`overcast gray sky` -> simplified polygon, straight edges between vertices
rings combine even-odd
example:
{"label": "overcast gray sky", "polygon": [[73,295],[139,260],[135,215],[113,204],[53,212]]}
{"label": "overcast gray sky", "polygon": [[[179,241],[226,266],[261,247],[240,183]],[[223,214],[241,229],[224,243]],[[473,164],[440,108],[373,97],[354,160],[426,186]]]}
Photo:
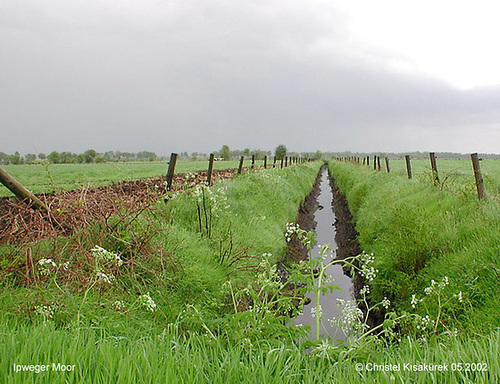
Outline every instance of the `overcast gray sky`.
{"label": "overcast gray sky", "polygon": [[494,2],[482,0],[472,2],[423,0],[418,2],[351,0],[311,0],[305,1],[263,0],[0,0],[0,152],[48,152],[52,150],[82,152],[87,149],[133,151],[151,150],[159,154],[187,151],[209,152],[227,144],[233,149],[273,149],[280,143],[295,151],[411,151],[500,152],[500,60],[496,40],[500,34]]}

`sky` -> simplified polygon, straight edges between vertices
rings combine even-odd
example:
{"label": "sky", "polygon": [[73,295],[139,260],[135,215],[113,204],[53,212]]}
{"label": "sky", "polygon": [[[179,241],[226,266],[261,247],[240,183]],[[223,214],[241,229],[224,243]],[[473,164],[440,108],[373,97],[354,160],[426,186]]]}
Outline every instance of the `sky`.
{"label": "sky", "polygon": [[490,0],[461,1],[335,0],[31,0],[0,0],[0,152],[47,153],[53,150],[80,153],[88,149],[138,152],[148,150],[164,156],[172,152],[211,152],[222,147],[272,150],[281,143],[291,151],[370,152],[440,151],[500,153],[500,51],[498,47],[500,5]]}

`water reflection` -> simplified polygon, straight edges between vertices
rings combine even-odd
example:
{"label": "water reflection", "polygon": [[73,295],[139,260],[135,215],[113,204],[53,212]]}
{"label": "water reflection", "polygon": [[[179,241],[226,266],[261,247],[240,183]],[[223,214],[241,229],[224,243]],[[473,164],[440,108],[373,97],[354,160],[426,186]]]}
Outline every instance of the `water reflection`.
{"label": "water reflection", "polygon": [[[342,268],[339,264],[328,266],[326,273],[334,280],[329,283],[339,286],[342,290],[335,290],[331,293],[321,296],[322,314],[322,321],[320,324],[320,332],[323,337],[327,336],[337,340],[346,340],[346,336],[340,328],[330,324],[329,320],[339,316],[342,309],[337,303],[337,299],[342,299],[346,301],[354,300],[353,285],[349,277],[344,274]],[[319,257],[320,246],[326,243],[330,244],[332,250],[336,250],[335,237],[335,216],[332,210],[331,204],[333,195],[328,180],[328,175],[325,170],[322,175],[320,186],[320,194],[318,198],[318,202],[320,209],[316,211],[315,215],[317,238],[317,243],[312,252],[312,257]],[[313,294],[306,295],[311,299],[311,303],[303,307],[305,312],[294,319],[295,324],[311,325],[311,330],[309,337],[312,339],[316,332],[315,318],[311,316],[311,309],[315,307],[315,299]],[[324,261],[325,264],[330,263],[334,258],[328,254]]]}

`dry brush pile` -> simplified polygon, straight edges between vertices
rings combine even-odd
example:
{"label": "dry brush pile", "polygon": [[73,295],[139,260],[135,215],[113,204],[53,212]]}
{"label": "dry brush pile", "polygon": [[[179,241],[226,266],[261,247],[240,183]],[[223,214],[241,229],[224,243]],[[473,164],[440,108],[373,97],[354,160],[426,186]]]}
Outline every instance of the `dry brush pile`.
{"label": "dry brush pile", "polygon": [[[89,187],[56,195],[46,194],[37,196],[49,207],[49,212],[36,211],[28,207],[27,203],[11,198],[0,199],[0,244],[8,244],[12,243],[25,244],[39,241],[66,232],[70,232],[98,221],[106,222],[113,216],[125,212],[127,216],[138,215],[165,195],[165,185],[164,178],[158,178],[149,180],[127,181],[105,187],[93,188]],[[190,174],[175,174],[172,186],[172,192],[182,192],[206,181],[206,172],[198,172]],[[234,177],[235,170],[213,171],[212,180],[215,181]]]}

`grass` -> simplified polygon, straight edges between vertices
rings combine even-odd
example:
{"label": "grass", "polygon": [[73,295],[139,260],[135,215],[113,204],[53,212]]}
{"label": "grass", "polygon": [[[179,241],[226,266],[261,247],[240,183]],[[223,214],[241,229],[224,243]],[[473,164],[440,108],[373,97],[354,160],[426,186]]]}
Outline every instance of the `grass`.
{"label": "grass", "polygon": [[[500,381],[498,267],[500,208],[495,201],[480,202],[459,197],[455,192],[436,188],[420,179],[408,180],[403,175],[374,172],[364,167],[337,162],[329,164],[337,183],[347,197],[365,251],[374,253],[379,274],[372,285],[373,301],[388,296],[394,311],[438,317],[441,328],[421,334],[404,322],[394,339],[364,338],[339,348],[305,341],[299,328],[287,327],[283,316],[257,311],[237,311],[249,306],[240,294],[261,284],[262,260],[278,261],[283,257],[287,246],[283,233],[287,222],[295,220],[299,204],[309,192],[321,164],[317,163],[247,173],[207,189],[176,197],[165,204],[161,201],[136,219],[126,214],[98,222],[71,235],[24,246],[3,246],[0,252],[13,268],[2,271],[0,298],[0,382],[19,383],[111,382],[248,383],[386,382],[405,383],[488,383]],[[424,298],[423,288],[448,276],[451,283],[435,294],[429,295],[412,310],[410,303],[412,293]],[[96,262],[91,249],[97,244],[121,256],[123,266],[107,261]],[[52,258],[60,267],[43,276],[36,262],[42,258]],[[15,372],[15,365],[49,364],[49,372]],[[447,365],[447,372],[416,371],[425,365]],[[52,364],[76,365],[73,372],[53,372]],[[111,285],[98,281],[98,271],[117,278]],[[150,296],[158,306],[152,312],[144,305],[144,295]],[[36,265],[26,270],[24,263],[29,253]],[[458,302],[456,293],[463,292],[464,304]],[[399,367],[399,371],[391,370],[386,365]],[[69,261],[67,270],[60,266]]]}
{"label": "grass", "polygon": [[[118,182],[160,177],[165,175],[168,168],[167,162],[136,162],[122,163],[77,164],[52,164],[47,167],[41,164],[19,165],[6,165],[2,167],[33,193],[50,193],[56,191],[82,188],[88,185],[95,187],[113,184]],[[208,166],[208,161],[178,161],[176,165],[176,173],[183,173],[207,170]],[[216,170],[237,168],[240,161],[216,161],[213,166]],[[13,194],[5,187],[0,184],[0,196],[10,196]],[[250,166],[250,160],[245,160],[244,167]],[[264,161],[256,161],[256,166],[262,166]]]}
{"label": "grass", "polygon": [[[441,182],[440,188],[454,192],[458,196],[465,198],[472,199],[477,196],[471,158],[467,158],[462,160],[457,160],[437,159],[438,174]],[[480,162],[480,165],[487,193],[490,197],[500,201],[500,161],[496,160],[485,160]],[[419,159],[412,159],[411,162],[413,176],[419,180],[432,183],[432,174],[429,160]],[[404,159],[391,159],[390,164],[391,172],[401,176],[406,176],[406,164]],[[382,160],[382,168],[385,172],[385,165]]]}
{"label": "grass", "polygon": [[[272,169],[246,173],[232,180],[221,182],[210,188],[203,190],[207,200],[202,208],[210,218],[210,235],[206,232],[205,221],[200,231],[197,212],[202,194],[195,193],[178,196],[165,204],[161,201],[136,219],[133,213],[97,221],[69,236],[56,238],[25,246],[13,244],[1,246],[0,253],[9,266],[2,271],[0,302],[0,317],[3,322],[26,327],[46,323],[58,330],[66,329],[64,338],[72,339],[80,328],[99,330],[100,334],[115,340],[123,338],[135,340],[161,333],[167,324],[176,323],[181,333],[192,332],[211,333],[230,326],[225,316],[232,311],[223,282],[231,281],[235,290],[254,284],[255,274],[263,257],[276,261],[286,250],[286,242],[283,234],[286,223],[295,219],[299,204],[309,192],[319,168],[318,162],[282,169]],[[98,261],[91,249],[98,245],[121,256],[124,264],[120,266],[110,261]],[[58,267],[49,266],[49,273],[45,274],[37,261],[49,257]],[[156,304],[156,310],[150,312],[143,304],[144,295],[150,296]],[[98,277],[103,275],[116,277],[112,284],[108,284]],[[34,264],[25,264],[28,252]],[[88,376],[94,364],[85,364]],[[31,339],[37,345],[43,345],[42,340]],[[46,345],[41,349],[58,348],[56,343],[53,347]],[[35,349],[35,344],[25,346]]]}
{"label": "grass", "polygon": [[[409,339],[402,342],[398,348],[387,348],[381,344],[358,347],[355,353],[324,356],[306,353],[299,344],[273,339],[256,343],[243,340],[235,343],[221,337],[214,340],[202,335],[183,336],[175,326],[167,327],[160,333],[137,338],[125,337],[118,338],[103,334],[98,328],[71,332],[55,328],[49,324],[26,327],[0,324],[0,334],[3,342],[0,347],[0,381],[8,383],[55,383],[78,382],[107,383],[150,383],[154,382],[185,383],[332,383],[340,382],[359,383],[427,383],[431,382],[448,383],[495,383],[500,379],[500,367],[498,362],[500,335],[497,331],[491,338],[484,338],[474,341],[457,338],[443,342],[416,342]],[[14,365],[43,364],[50,365],[47,372],[15,372]],[[52,371],[52,363],[56,364],[74,365],[74,371],[68,372]],[[427,367],[437,365],[445,366],[448,371],[415,371],[411,369],[424,369],[424,363]]]}
{"label": "grass", "polygon": [[[402,309],[408,309],[412,293],[423,294],[422,290],[433,280],[439,281],[446,275],[450,280],[448,298],[461,291],[467,299],[468,306],[453,308],[453,315],[447,320],[451,326],[484,331],[500,326],[500,303],[498,293],[498,283],[500,243],[500,204],[494,200],[483,201],[462,198],[452,191],[439,189],[426,181],[417,179],[409,180],[396,173],[389,174],[370,170],[361,166],[335,162],[330,166],[340,189],[346,196],[359,233],[359,240],[363,249],[376,255],[379,268],[383,277],[373,293],[379,298],[386,296]],[[427,307],[427,311],[437,309]]]}

